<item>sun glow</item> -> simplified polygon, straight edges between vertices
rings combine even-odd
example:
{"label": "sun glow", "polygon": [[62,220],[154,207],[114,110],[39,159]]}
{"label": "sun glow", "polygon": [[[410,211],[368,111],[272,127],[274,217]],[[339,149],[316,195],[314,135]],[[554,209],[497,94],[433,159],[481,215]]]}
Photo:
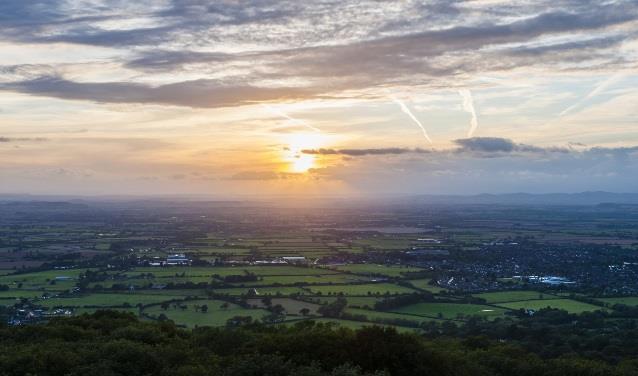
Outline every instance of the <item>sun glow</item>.
{"label": "sun glow", "polygon": [[306,172],[311,168],[315,166],[315,156],[311,155],[300,155],[294,158],[296,159],[292,163],[291,169],[295,172],[301,173]]}
{"label": "sun glow", "polygon": [[303,173],[316,166],[316,155],[304,154],[303,150],[320,148],[324,143],[324,139],[321,134],[315,133],[297,133],[286,136],[286,142],[287,146],[285,150],[285,154],[284,158],[289,164],[289,171],[296,173]]}

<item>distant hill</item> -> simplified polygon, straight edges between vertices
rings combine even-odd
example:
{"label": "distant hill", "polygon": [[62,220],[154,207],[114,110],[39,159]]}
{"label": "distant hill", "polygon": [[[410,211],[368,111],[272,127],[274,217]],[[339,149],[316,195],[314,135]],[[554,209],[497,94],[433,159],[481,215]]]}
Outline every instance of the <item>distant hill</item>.
{"label": "distant hill", "polygon": [[493,204],[516,205],[589,205],[612,204],[638,204],[638,193],[615,193],[599,191],[592,192],[535,194],[523,193],[499,194],[482,194],[469,196],[453,195],[423,195],[415,196],[409,199],[424,204]]}
{"label": "distant hill", "polygon": [[275,207],[300,206],[318,207],[336,205],[367,205],[381,204],[422,205],[432,204],[449,205],[492,205],[496,204],[507,205],[596,205],[607,204],[638,205],[638,193],[616,193],[600,191],[590,191],[578,193],[554,193],[542,194],[520,193],[464,195],[443,195],[429,194],[410,196],[400,196],[373,198],[356,198],[311,196],[290,200],[290,196],[264,197],[249,197],[230,199],[214,198],[203,196],[84,196],[0,194],[0,205],[9,206],[29,206],[42,209],[50,209],[59,208],[83,205],[117,204],[135,207],[172,207],[176,205],[182,207],[224,207],[271,206]]}

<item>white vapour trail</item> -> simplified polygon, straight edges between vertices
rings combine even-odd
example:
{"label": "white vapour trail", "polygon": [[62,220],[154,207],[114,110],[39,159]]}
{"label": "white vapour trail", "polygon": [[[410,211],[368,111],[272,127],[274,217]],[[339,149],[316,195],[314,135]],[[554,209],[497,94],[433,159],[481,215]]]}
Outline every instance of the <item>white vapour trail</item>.
{"label": "white vapour trail", "polygon": [[575,109],[579,107],[585,102],[590,99],[596,96],[620,80],[624,75],[623,73],[617,73],[602,82],[598,85],[583,98],[567,108],[557,115],[561,117],[571,112]]}
{"label": "white vapour trail", "polygon": [[422,131],[423,135],[427,141],[431,144],[432,142],[425,128],[421,123],[413,114],[409,109],[402,101],[397,98],[393,96],[389,96],[394,102],[398,104],[402,111],[406,114],[419,126]]}
{"label": "white vapour trail", "polygon": [[471,92],[470,90],[466,89],[460,89],[459,92],[463,99],[463,110],[471,114],[470,127],[467,136],[468,138],[472,137],[478,126],[478,121]]}
{"label": "white vapour trail", "polygon": [[262,108],[263,107],[272,113],[278,116],[282,117],[300,125],[304,126],[310,129],[315,132],[322,132],[317,128],[313,126],[302,120],[297,119],[293,118],[287,114],[282,111],[267,104],[261,104]]}

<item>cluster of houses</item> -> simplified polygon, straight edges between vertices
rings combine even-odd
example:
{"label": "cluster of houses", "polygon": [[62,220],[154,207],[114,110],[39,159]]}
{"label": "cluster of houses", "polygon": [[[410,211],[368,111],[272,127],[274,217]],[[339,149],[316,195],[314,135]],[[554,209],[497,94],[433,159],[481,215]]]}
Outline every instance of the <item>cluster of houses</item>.
{"label": "cluster of houses", "polygon": [[512,277],[515,280],[526,281],[534,283],[542,283],[550,285],[566,285],[575,284],[575,282],[568,279],[564,277],[554,276],[538,276],[534,275],[524,276],[516,275]]}
{"label": "cluster of houses", "polygon": [[12,326],[16,326],[39,322],[53,317],[59,317],[70,316],[74,313],[70,310],[66,309],[56,309],[50,312],[45,311],[41,309],[17,309],[7,322],[7,324]]}
{"label": "cluster of houses", "polygon": [[[272,259],[256,260],[225,260],[224,264],[247,265],[268,265],[291,264],[305,264],[311,262],[305,256],[284,256]],[[188,266],[192,265],[193,260],[189,259],[184,253],[169,254],[166,258],[157,257],[153,257],[152,260],[147,263],[146,261],[140,261],[140,263],[144,263],[145,265],[158,267],[167,266]]]}
{"label": "cluster of houses", "polygon": [[167,256],[164,260],[158,257],[153,257],[153,261],[149,262],[149,266],[187,266],[192,264],[192,260],[188,259],[185,254],[172,254]]}

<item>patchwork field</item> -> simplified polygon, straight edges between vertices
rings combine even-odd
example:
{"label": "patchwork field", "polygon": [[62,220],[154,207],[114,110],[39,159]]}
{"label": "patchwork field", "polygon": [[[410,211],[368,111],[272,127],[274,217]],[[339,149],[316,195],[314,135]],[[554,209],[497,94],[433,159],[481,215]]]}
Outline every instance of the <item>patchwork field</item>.
{"label": "patchwork field", "polygon": [[419,323],[427,321],[436,321],[439,319],[435,317],[417,316],[408,314],[404,314],[399,312],[387,312],[352,308],[348,308],[346,312],[353,315],[358,315],[365,316],[368,320],[373,321],[396,320],[400,320],[414,322]]}
{"label": "patchwork field", "polygon": [[502,317],[506,310],[485,305],[446,303],[420,303],[392,310],[392,312],[408,314],[412,315],[443,319],[460,319],[469,316],[474,316],[476,315],[491,318]]}
{"label": "patchwork field", "polygon": [[0,285],[6,285],[11,288],[28,289],[39,289],[53,291],[63,291],[72,288],[76,283],[79,275],[86,270],[74,269],[68,270],[53,270],[31,273],[15,274],[0,276]]}
{"label": "patchwork field", "polygon": [[275,285],[279,284],[284,285],[311,284],[341,284],[363,282],[367,282],[370,280],[366,277],[344,274],[330,274],[326,275],[309,275],[305,276],[283,275],[271,275],[265,276],[260,280],[255,282],[235,283],[235,285],[254,286],[267,285]]}
{"label": "patchwork field", "polygon": [[181,300],[185,296],[173,295],[149,295],[134,293],[112,294],[107,293],[103,294],[92,294],[74,297],[60,297],[45,299],[38,302],[41,306],[50,308],[65,307],[109,307],[129,305],[132,306],[153,304],[171,300]]}
{"label": "patchwork field", "polygon": [[[247,316],[251,317],[255,320],[261,319],[270,313],[262,309],[246,309],[234,304],[230,304],[219,300],[193,300],[182,304],[185,308],[175,307],[171,305],[168,309],[163,309],[160,305],[150,307],[142,312],[155,319],[159,319],[162,315],[180,325],[183,325],[190,328],[198,326],[225,326],[228,320],[236,316]],[[208,307],[207,311],[197,310],[196,306],[200,307],[204,305]]]}
{"label": "patchwork field", "polygon": [[[350,296],[345,298],[347,302],[349,307],[364,308],[373,308],[375,303],[383,299],[380,297],[368,297]],[[317,296],[308,298],[318,303],[323,304],[330,303],[336,300],[338,297],[322,296],[320,297]]]}
{"label": "patchwork field", "polygon": [[310,293],[306,290],[298,287],[287,287],[283,286],[279,287],[260,287],[258,286],[253,288],[249,287],[223,288],[215,288],[211,290],[217,294],[236,296],[245,295],[268,296],[269,295],[275,296],[278,295],[283,295],[285,296],[293,294],[306,294]]}
{"label": "patchwork field", "polygon": [[536,300],[555,299],[558,297],[555,295],[544,293],[540,293],[536,291],[505,291],[503,292],[494,292],[478,294],[474,294],[473,296],[479,298],[485,299],[486,303],[493,304],[498,303],[511,302],[531,300]]}
{"label": "patchwork field", "polygon": [[390,277],[401,277],[404,273],[409,272],[415,272],[422,271],[423,269],[412,267],[390,265],[366,264],[349,264],[335,267],[336,270],[344,271],[356,274],[371,275],[378,275]]}
{"label": "patchwork field", "polygon": [[[271,302],[272,306],[281,305],[285,310],[288,315],[297,315],[302,316],[301,309],[307,309],[309,315],[317,315],[317,309],[321,306],[317,304],[286,298],[272,298]],[[250,305],[255,307],[264,308],[265,306],[264,302],[260,299],[254,298],[256,299],[248,299],[247,301]]]}
{"label": "patchwork field", "polygon": [[414,287],[434,293],[438,293],[442,291],[445,291],[445,289],[435,285],[431,285],[430,283],[430,279],[418,279],[414,280],[409,280],[409,283],[413,285]]}
{"label": "patchwork field", "polygon": [[291,321],[285,325],[293,325],[307,321],[311,321],[317,324],[321,324],[352,329],[356,329],[373,326],[390,327],[395,328],[399,332],[414,332],[415,329],[393,325],[381,324],[348,320],[342,319],[320,318],[312,318],[308,319],[296,321]]}
{"label": "patchwork field", "polygon": [[322,286],[312,286],[308,288],[312,293],[326,295],[332,294],[333,295],[356,295],[360,296],[375,295],[388,295],[410,293],[415,292],[415,290],[405,287],[388,283],[378,283],[374,284],[344,285]]}
{"label": "patchwork field", "polygon": [[606,310],[606,308],[600,307],[593,305],[568,299],[549,299],[545,300],[533,300],[504,303],[499,303],[498,306],[515,310],[520,309],[526,309],[539,310],[543,308],[553,308],[562,309],[571,313],[579,313],[600,310]]}
{"label": "patchwork field", "polygon": [[27,298],[38,298],[42,296],[46,292],[39,290],[31,290],[19,289],[13,288],[15,289],[10,289],[6,291],[0,291],[0,299],[6,299]]}
{"label": "patchwork field", "polygon": [[597,300],[604,302],[610,305],[611,306],[615,304],[623,304],[629,306],[638,306],[638,297],[616,297],[614,298],[598,298]]}

